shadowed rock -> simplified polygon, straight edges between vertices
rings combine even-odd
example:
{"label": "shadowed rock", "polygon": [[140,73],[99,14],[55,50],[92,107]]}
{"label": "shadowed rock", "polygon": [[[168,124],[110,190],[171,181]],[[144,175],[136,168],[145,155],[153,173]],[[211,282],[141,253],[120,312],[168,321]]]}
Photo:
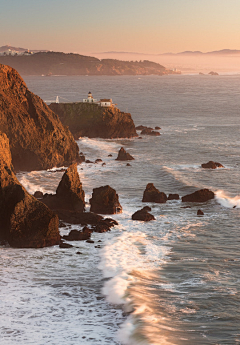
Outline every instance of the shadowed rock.
{"label": "shadowed rock", "polygon": [[13,166],[17,170],[42,170],[58,166],[65,166],[79,160],[78,147],[73,137],[68,128],[63,126],[57,115],[53,113],[41,98],[29,91],[25,83],[16,70],[8,66],[0,64],[0,131],[8,136],[12,157]]}
{"label": "shadowed rock", "polygon": [[180,196],[179,198],[179,194],[169,194],[168,199],[169,200],[179,200]]}
{"label": "shadowed rock", "polygon": [[160,203],[164,203],[167,201],[167,197],[165,193],[159,191],[153,184],[154,183],[148,183],[144,192],[142,202],[151,202]]}
{"label": "shadowed rock", "polygon": [[155,217],[151,214],[148,212],[151,211],[151,208],[147,206],[143,208],[142,209],[135,212],[132,216],[132,220],[147,221],[155,220]]}
{"label": "shadowed rock", "polygon": [[78,241],[90,239],[92,231],[92,230],[86,227],[86,226],[81,230],[83,231],[75,230],[76,229],[69,231],[71,232],[67,235],[62,236],[63,239],[70,241]]}
{"label": "shadowed rock", "polygon": [[183,197],[182,198],[182,202],[205,202],[209,200],[214,199],[214,193],[208,189],[202,189],[190,194]]}
{"label": "shadowed rock", "polygon": [[204,213],[200,208],[197,212],[197,215],[200,216],[204,215]]}
{"label": "shadowed rock", "polygon": [[122,211],[122,207],[119,202],[118,195],[115,190],[108,185],[93,189],[92,197],[90,200],[91,207],[89,211],[102,214],[110,214],[121,213]]}
{"label": "shadowed rock", "polygon": [[129,160],[134,160],[134,158],[128,153],[126,151],[122,146],[118,153],[118,157],[115,159],[118,160],[124,161]]}
{"label": "shadowed rock", "polygon": [[160,133],[156,131],[152,131],[154,130],[151,128],[146,128],[141,131],[141,135],[147,135],[156,136],[160,136]]}
{"label": "shadowed rock", "polygon": [[0,134],[0,240],[6,240],[12,247],[37,248],[59,244],[60,238],[58,227],[58,217],[49,208],[29,194],[19,182],[13,172],[11,162],[11,157],[8,139],[5,134]]}
{"label": "shadowed rock", "polygon": [[209,169],[224,168],[224,166],[220,163],[212,161],[207,162],[209,163],[203,163],[201,166],[202,168]]}

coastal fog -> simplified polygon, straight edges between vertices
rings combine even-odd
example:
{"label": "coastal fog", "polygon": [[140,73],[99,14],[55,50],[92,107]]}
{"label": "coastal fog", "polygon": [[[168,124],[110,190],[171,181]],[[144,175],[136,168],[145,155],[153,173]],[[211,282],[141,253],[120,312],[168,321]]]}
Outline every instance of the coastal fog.
{"label": "coastal fog", "polygon": [[90,55],[94,56],[100,59],[105,59],[107,58],[123,60],[139,60],[148,60],[153,61],[159,63],[164,66],[168,69],[176,69],[180,71],[184,74],[199,73],[209,73],[210,71],[214,71],[225,74],[228,73],[240,73],[240,53],[223,53],[217,52],[215,53],[187,52],[176,54],[168,53],[170,54],[147,54],[124,52],[106,52],[102,53],[91,53]]}

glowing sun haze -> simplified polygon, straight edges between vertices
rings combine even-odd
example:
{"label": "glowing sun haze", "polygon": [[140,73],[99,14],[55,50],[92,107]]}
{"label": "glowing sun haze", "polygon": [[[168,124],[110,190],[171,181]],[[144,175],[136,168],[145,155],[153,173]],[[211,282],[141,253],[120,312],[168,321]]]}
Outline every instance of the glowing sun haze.
{"label": "glowing sun haze", "polygon": [[148,53],[152,54],[170,52],[178,52],[188,50],[212,51],[226,48],[231,49],[240,49],[240,22],[239,18],[240,0],[107,0],[20,0],[0,0],[1,9],[0,16],[0,45],[8,44],[13,46],[34,49],[44,49],[67,52],[76,52],[82,54],[89,54],[93,52],[122,51]]}

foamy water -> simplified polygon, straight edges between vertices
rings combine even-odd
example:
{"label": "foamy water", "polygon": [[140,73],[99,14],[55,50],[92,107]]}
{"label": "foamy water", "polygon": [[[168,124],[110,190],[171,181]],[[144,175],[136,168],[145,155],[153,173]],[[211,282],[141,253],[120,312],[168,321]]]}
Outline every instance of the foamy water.
{"label": "foamy water", "polygon": [[[127,140],[111,140],[80,138],[77,142],[81,151],[93,162],[99,158],[107,165],[82,163],[78,170],[88,202],[93,188],[108,184],[117,190],[124,213],[112,216],[120,223],[111,232],[103,234],[93,234],[94,244],[75,242],[73,248],[63,250],[56,247],[40,249],[21,249],[1,248],[1,336],[4,344],[59,344],[63,342],[67,345],[83,344],[166,345],[189,345],[236,344],[240,341],[239,294],[239,209],[240,202],[239,175],[239,154],[240,150],[238,110],[240,106],[240,99],[237,91],[240,77],[227,76],[216,79],[192,76],[144,77],[140,79],[133,77],[62,77],[45,79],[27,76],[26,80],[30,89],[46,99],[51,99],[52,94],[64,95],[71,85],[72,94],[68,93],[68,99],[77,102],[76,95],[91,90],[96,98],[109,94],[122,110],[131,112],[136,125],[161,126],[161,136]],[[152,204],[142,203],[143,190],[150,181],[165,194],[178,193],[181,197],[200,188],[209,188],[215,192],[215,200],[200,204],[183,203],[179,200],[169,201],[165,204]],[[38,190],[54,193],[63,173],[57,169],[47,171],[21,172],[17,177],[31,194]],[[131,220],[131,214],[148,204],[157,220],[146,223]],[[136,158],[128,168],[125,162],[116,161],[117,153],[121,145]],[[201,168],[201,164],[211,160],[224,164],[225,169],[207,170]],[[66,234],[72,229],[81,227],[68,225],[60,231]],[[197,211],[200,207],[205,215],[198,218]]]}

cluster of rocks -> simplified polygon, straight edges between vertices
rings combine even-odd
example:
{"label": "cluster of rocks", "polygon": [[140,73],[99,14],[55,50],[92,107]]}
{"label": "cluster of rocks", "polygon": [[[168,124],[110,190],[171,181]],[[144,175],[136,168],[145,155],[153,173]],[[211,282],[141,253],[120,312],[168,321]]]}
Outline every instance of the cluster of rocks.
{"label": "cluster of rocks", "polygon": [[160,134],[160,132],[156,131],[162,129],[158,126],[155,127],[155,131],[152,127],[142,126],[144,125],[140,125],[136,127],[136,130],[140,130],[142,132],[139,134],[144,135],[159,136]]}

